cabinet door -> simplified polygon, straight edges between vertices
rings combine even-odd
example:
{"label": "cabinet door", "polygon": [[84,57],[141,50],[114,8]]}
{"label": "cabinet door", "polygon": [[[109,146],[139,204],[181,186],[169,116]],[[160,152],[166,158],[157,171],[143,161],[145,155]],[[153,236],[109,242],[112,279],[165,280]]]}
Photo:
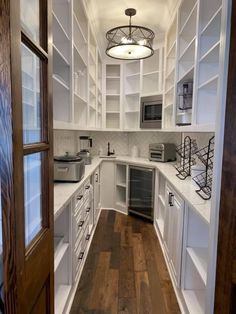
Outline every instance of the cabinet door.
{"label": "cabinet door", "polygon": [[184,204],[182,199],[167,185],[166,190],[166,213],[164,229],[164,244],[169,261],[170,267],[177,286],[181,285],[180,284],[180,270],[181,262],[182,242],[183,228],[183,224]]}
{"label": "cabinet door", "polygon": [[114,201],[115,181],[115,166],[113,161],[103,161],[102,165],[101,166],[100,180],[101,184],[101,204],[102,208],[114,208]]}
{"label": "cabinet door", "polygon": [[170,193],[169,215],[169,234],[170,250],[169,255],[170,253],[170,266],[176,282],[176,285],[179,286],[180,284],[181,259],[182,253],[182,244],[183,226],[183,222],[184,206],[183,202],[176,194],[172,193],[171,195]]}
{"label": "cabinet door", "polygon": [[97,222],[98,214],[99,214],[100,204],[100,168],[97,168],[94,174],[93,178],[94,196],[94,219],[95,223]]}

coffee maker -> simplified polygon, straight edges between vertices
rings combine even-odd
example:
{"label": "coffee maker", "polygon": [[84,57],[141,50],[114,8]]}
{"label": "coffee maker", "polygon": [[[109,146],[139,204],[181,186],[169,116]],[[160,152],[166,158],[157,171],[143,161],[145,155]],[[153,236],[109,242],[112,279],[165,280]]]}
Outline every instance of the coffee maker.
{"label": "coffee maker", "polygon": [[92,138],[91,138],[88,136],[81,136],[79,137],[80,143],[80,152],[78,153],[78,157],[79,155],[84,161],[86,166],[87,165],[91,164],[91,161],[92,159],[90,150],[92,146]]}

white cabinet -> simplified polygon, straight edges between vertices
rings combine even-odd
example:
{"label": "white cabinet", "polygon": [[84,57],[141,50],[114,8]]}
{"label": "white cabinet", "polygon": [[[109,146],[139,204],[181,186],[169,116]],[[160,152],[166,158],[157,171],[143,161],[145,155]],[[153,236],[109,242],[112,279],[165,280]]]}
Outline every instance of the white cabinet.
{"label": "white cabinet", "polygon": [[71,201],[60,214],[56,219],[54,223],[54,268],[55,276],[54,274],[55,282],[55,314],[63,314],[72,286],[72,274],[71,253],[72,249],[71,224]]}
{"label": "white cabinet", "polygon": [[74,1],[62,0],[53,2],[53,98],[54,120],[54,128],[61,129],[98,129],[102,127],[102,88],[101,81],[102,71],[101,62],[95,36],[93,34],[90,22],[82,0]]}
{"label": "white cabinet", "polygon": [[207,272],[208,272],[209,232],[209,224],[190,207],[186,206],[184,233],[183,250],[183,255],[181,289],[187,308],[190,313],[197,314],[205,313],[206,307],[207,292],[206,288],[208,280]]}
{"label": "white cabinet", "polygon": [[114,189],[115,183],[115,165],[113,161],[112,160],[110,161],[104,160],[101,165],[100,181],[102,182],[101,189],[101,207],[104,208],[114,208],[115,196],[115,187]]}
{"label": "white cabinet", "polygon": [[184,202],[179,196],[173,188],[167,183],[166,190],[166,196],[165,200],[166,208],[166,217],[164,225],[164,241],[167,252],[167,254],[171,271],[177,287],[179,287],[180,283],[181,265],[182,246],[183,232],[184,207]]}
{"label": "white cabinet", "polygon": [[[214,131],[215,127],[217,108],[221,106],[220,99],[222,91],[222,87],[219,83],[224,61],[227,56],[227,51],[224,42],[227,17],[226,18],[227,10],[223,7],[227,6],[227,2],[223,2],[220,0],[182,0],[174,18],[166,34],[165,75],[164,101],[163,116],[163,127],[167,129],[172,128],[178,129],[178,123],[184,130],[184,123],[190,123],[192,126],[192,130],[204,127],[205,130]],[[192,107],[188,105],[184,110],[182,105],[183,90],[183,85],[189,82],[193,84]],[[190,95],[184,96],[191,97]]]}
{"label": "white cabinet", "polygon": [[127,213],[128,201],[128,166],[125,164],[116,163],[115,178],[115,208],[120,211],[124,213]]}
{"label": "white cabinet", "polygon": [[117,130],[121,129],[121,100],[122,96],[121,77],[122,66],[119,64],[106,64],[106,70],[105,89],[106,93],[105,94],[105,123],[104,127],[107,129],[113,130]]}
{"label": "white cabinet", "polygon": [[95,224],[97,223],[100,211],[101,206],[100,197],[100,167],[98,167],[93,175],[93,181],[94,199],[94,220]]}

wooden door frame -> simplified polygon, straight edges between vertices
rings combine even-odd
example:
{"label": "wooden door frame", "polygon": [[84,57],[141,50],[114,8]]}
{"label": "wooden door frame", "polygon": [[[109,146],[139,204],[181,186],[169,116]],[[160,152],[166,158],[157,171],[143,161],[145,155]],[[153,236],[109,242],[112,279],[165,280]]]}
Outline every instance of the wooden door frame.
{"label": "wooden door frame", "polygon": [[[22,187],[22,179],[16,170],[19,165],[23,165],[22,109],[18,102],[21,101],[21,65],[20,48],[22,36],[20,25],[20,0],[2,0],[0,4],[0,29],[1,33],[0,46],[0,112],[1,116],[0,125],[0,131],[4,131],[4,137],[0,137],[0,158],[1,192],[3,227],[3,244],[4,288],[5,313],[9,314],[22,313],[21,303],[31,303],[26,300],[20,300],[20,295],[24,278],[22,276],[22,269],[24,269],[24,262],[22,257],[25,252],[24,236],[19,243],[17,235],[24,224],[22,213],[22,207],[19,211],[19,201],[23,204],[23,197],[19,187],[20,183]],[[49,214],[49,223],[52,228],[54,222],[53,205],[53,159],[52,98],[52,4],[52,0],[46,0],[47,5],[42,5],[42,1],[40,0],[44,16],[47,16],[48,24],[48,30],[44,26],[44,31],[48,31],[48,67],[47,73],[48,85],[47,98],[49,119],[45,122],[49,126],[47,134],[50,144],[50,148],[48,152],[49,164],[49,170],[47,174],[50,183],[48,188],[50,213]],[[50,240],[50,250],[52,253],[49,257],[51,265],[50,270],[49,282],[51,299],[50,308],[50,313],[54,312],[54,265],[53,244]],[[50,232],[50,238],[53,236],[53,227]]]}
{"label": "wooden door frame", "polygon": [[[11,88],[12,84],[11,79],[11,45],[10,22],[10,4],[9,0],[2,0],[0,7],[1,14],[0,17],[0,29],[1,33],[0,48],[1,53],[0,56],[0,113],[1,117],[0,124],[0,165],[1,187],[2,215],[3,245],[3,268],[4,290],[4,305],[6,313],[16,313],[16,307],[17,297],[15,284],[16,280],[16,249],[15,245],[16,231],[15,227],[16,223],[15,218],[13,184],[13,159],[12,116],[12,99]],[[1,137],[3,133],[5,137]]]}
{"label": "wooden door frame", "polygon": [[236,1],[232,0],[231,30],[228,77],[225,124],[224,139],[223,158],[220,203],[218,239],[217,258],[216,280],[215,291],[215,306],[214,313],[221,314],[236,313]]}

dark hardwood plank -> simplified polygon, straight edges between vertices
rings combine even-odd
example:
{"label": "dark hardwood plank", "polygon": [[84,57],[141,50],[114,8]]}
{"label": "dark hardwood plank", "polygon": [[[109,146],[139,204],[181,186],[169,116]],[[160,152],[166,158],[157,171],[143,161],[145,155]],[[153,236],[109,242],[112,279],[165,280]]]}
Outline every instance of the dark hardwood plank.
{"label": "dark hardwood plank", "polygon": [[142,239],[142,235],[139,233],[133,233],[132,239],[133,243],[133,247],[134,265],[134,271],[145,271],[147,270],[146,261],[144,253],[143,243]]}
{"label": "dark hardwood plank", "polygon": [[136,304],[136,298],[119,298],[119,301],[118,314],[135,314],[137,313]]}
{"label": "dark hardwood plank", "polygon": [[135,272],[135,280],[136,292],[136,296],[137,312],[140,314],[144,314],[157,313],[158,311],[157,309],[153,309],[151,300],[150,296],[149,281],[147,272]]}
{"label": "dark hardwood plank", "polygon": [[79,313],[110,314],[142,314],[140,313],[155,314],[180,313],[161,250],[152,224],[146,222],[136,217],[128,216],[112,211],[102,211],[100,218],[81,278],[71,310],[71,314]]}

